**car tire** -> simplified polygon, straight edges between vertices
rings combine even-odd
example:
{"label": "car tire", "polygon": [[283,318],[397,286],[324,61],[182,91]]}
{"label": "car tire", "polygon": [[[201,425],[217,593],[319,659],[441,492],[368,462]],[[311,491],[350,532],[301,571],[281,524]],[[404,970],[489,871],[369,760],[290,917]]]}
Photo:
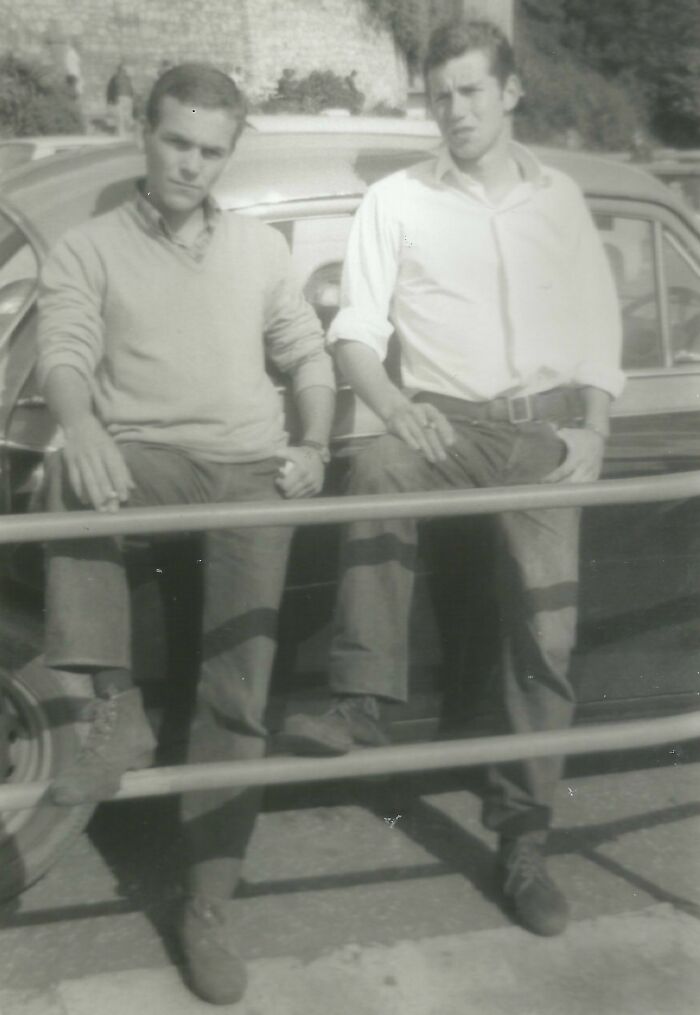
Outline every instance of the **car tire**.
{"label": "car tire", "polygon": [[[0,692],[3,712],[9,720],[9,771],[5,773],[5,784],[49,780],[75,756],[88,730],[81,716],[84,706],[91,697],[84,676],[46,668],[39,656],[13,672],[0,671]],[[21,810],[0,812],[0,901],[15,896],[42,876],[82,832],[95,806],[57,807],[43,802],[35,807]]]}

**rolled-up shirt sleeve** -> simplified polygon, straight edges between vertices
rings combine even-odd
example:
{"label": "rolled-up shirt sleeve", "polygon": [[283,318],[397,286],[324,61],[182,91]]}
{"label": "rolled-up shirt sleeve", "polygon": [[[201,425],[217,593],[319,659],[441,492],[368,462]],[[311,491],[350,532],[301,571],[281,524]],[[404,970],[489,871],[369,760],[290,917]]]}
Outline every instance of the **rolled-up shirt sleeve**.
{"label": "rolled-up shirt sleeve", "polygon": [[400,220],[381,185],[376,185],[368,191],[357,212],[351,228],[342,275],[340,309],[329,330],[327,340],[330,345],[341,339],[362,342],[375,350],[381,359],[385,358],[389,340],[395,328],[390,319],[392,299],[397,279],[401,246]]}
{"label": "rolled-up shirt sleeve", "polygon": [[325,348],[323,333],[318,317],[304,296],[295,277],[289,252],[284,238],[274,230],[269,230],[270,256],[268,267],[270,281],[268,285],[264,326],[267,356],[277,369],[290,376],[294,393],[313,386],[323,386],[335,390],[335,377],[332,361]]}
{"label": "rolled-up shirt sleeve", "polygon": [[102,310],[105,281],[103,265],[89,239],[76,233],[67,235],[51,253],[41,273],[38,302],[38,359],[37,372],[39,384],[43,388],[51,370],[58,366],[71,366],[91,385],[104,351],[104,324]]}
{"label": "rolled-up shirt sleeve", "polygon": [[573,383],[582,386],[592,386],[606,391],[615,399],[624,388],[625,376],[621,368],[622,330],[620,306],[611,269],[598,232],[582,196],[579,193],[577,214],[572,237],[571,270],[571,326],[576,329],[576,347],[579,353],[574,369]]}

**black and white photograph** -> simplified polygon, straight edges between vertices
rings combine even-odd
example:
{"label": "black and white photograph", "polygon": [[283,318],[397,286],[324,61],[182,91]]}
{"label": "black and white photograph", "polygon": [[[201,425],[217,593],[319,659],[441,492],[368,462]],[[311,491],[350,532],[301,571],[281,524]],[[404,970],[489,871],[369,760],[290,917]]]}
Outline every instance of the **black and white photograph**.
{"label": "black and white photograph", "polygon": [[700,1015],[700,62],[700,0],[0,0],[0,1015],[192,1015],[219,1010],[237,1015]]}

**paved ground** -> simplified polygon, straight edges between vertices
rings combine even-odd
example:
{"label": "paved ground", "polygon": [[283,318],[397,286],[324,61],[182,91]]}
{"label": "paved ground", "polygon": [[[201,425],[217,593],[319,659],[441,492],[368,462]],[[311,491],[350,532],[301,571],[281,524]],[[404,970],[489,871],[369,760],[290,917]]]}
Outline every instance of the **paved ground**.
{"label": "paved ground", "polygon": [[[573,921],[561,939],[538,939],[512,925],[500,905],[492,868],[494,839],[480,827],[476,798],[456,788],[456,777],[327,788],[305,797],[275,796],[256,833],[243,889],[232,905],[237,939],[250,964],[251,986],[245,1001],[234,1009],[242,1015],[506,1015],[694,1015],[700,1011],[700,764],[690,763],[607,774],[579,774],[563,784],[551,846],[551,869],[571,899]],[[6,910],[0,936],[0,1015],[121,1015],[131,1009],[175,1015],[213,1009],[194,1000],[182,983],[173,925],[178,909],[178,859],[172,801],[149,801],[101,808],[86,834],[47,877]]]}

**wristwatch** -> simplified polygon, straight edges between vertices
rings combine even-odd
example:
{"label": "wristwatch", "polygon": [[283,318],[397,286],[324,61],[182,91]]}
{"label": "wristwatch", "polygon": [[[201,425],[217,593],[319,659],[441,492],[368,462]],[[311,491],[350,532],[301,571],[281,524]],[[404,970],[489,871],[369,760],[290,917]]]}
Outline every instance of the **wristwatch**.
{"label": "wristwatch", "polygon": [[328,446],[319,442],[309,439],[305,439],[301,441],[299,446],[303,448],[307,448],[317,453],[323,465],[327,465],[331,459],[330,452]]}

